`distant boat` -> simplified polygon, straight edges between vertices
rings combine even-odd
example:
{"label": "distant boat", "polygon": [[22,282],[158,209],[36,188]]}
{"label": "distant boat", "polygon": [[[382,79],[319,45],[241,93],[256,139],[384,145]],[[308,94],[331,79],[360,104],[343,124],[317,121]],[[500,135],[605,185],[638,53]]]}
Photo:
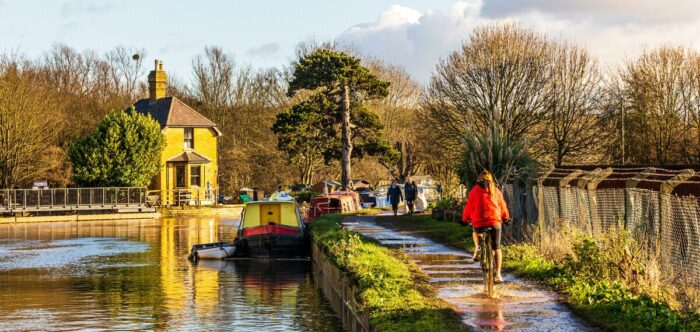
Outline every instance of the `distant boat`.
{"label": "distant boat", "polygon": [[359,193],[347,191],[345,192],[341,191],[337,191],[326,195],[312,198],[310,202],[309,219],[315,219],[323,215],[333,213],[347,213],[357,211],[361,209],[361,206]]}
{"label": "distant boat", "polygon": [[238,232],[237,244],[238,248],[237,256],[250,257],[280,258],[299,257],[308,255],[308,236],[306,226],[299,205],[289,195],[281,195],[270,200],[249,202],[245,204]]}
{"label": "distant boat", "polygon": [[222,242],[215,242],[217,243],[200,244],[194,245],[191,249],[190,253],[188,257],[192,260],[207,259],[218,259],[220,260],[226,258],[233,257],[236,252],[236,246],[230,243]]}

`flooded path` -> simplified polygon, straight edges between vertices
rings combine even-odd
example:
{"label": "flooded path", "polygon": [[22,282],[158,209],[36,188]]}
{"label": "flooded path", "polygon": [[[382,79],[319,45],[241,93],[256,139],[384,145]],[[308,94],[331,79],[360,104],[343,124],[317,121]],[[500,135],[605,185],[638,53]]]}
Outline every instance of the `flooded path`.
{"label": "flooded path", "polygon": [[202,261],[195,266],[185,259],[192,244],[232,239],[238,226],[235,218],[179,217],[145,221],[86,221],[0,225],[0,331],[52,331],[75,330],[107,331],[120,330],[214,331],[219,330],[250,331],[341,331],[340,321],[329,309],[314,285],[310,263],[302,261]]}
{"label": "flooded path", "polygon": [[453,304],[462,317],[465,324],[478,331],[504,330],[527,331],[587,331],[592,330],[557,300],[556,294],[534,287],[511,275],[503,274],[505,283],[496,286],[497,299],[489,299],[484,295],[482,271],[478,263],[472,263],[471,256],[463,251],[458,251],[424,238],[410,235],[376,225],[371,216],[347,217],[342,224],[347,228],[379,241],[383,245],[402,248],[429,278],[439,297]]}

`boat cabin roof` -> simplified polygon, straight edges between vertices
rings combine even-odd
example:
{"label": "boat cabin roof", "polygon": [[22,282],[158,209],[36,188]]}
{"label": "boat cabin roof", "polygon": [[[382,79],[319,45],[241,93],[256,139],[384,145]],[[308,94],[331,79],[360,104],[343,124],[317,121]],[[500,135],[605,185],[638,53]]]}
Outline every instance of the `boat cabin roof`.
{"label": "boat cabin roof", "polygon": [[295,227],[301,227],[303,220],[299,209],[295,201],[257,201],[246,203],[240,228],[247,228],[274,224]]}

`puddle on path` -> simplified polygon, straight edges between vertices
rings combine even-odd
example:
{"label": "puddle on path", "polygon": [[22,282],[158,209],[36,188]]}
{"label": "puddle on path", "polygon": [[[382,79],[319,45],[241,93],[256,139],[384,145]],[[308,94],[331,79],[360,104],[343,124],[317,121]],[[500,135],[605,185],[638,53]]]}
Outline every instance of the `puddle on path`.
{"label": "puddle on path", "polygon": [[438,296],[454,305],[466,324],[476,331],[590,331],[594,330],[572,314],[568,308],[558,301],[556,294],[533,286],[511,275],[503,274],[505,283],[496,286],[496,298],[490,299],[485,296],[483,288],[483,277],[479,264],[472,262],[470,254],[450,248],[425,238],[405,234],[376,225],[371,216],[347,217],[343,222],[344,227],[360,233],[390,247],[398,247],[405,251],[429,278],[430,285],[435,288]]}

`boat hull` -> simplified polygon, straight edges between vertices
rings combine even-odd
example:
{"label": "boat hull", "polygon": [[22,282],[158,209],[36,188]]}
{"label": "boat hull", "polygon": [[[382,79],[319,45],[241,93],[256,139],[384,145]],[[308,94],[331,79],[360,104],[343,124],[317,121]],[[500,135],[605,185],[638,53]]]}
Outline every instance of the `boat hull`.
{"label": "boat hull", "polygon": [[264,226],[246,230],[244,230],[240,243],[241,249],[241,254],[248,257],[269,258],[286,258],[308,256],[308,246],[307,237],[303,228],[291,228],[276,226]]}
{"label": "boat hull", "polygon": [[208,244],[196,245],[191,249],[190,258],[195,260],[200,259],[222,259],[235,256],[236,250],[236,246],[228,243],[212,243]]}

